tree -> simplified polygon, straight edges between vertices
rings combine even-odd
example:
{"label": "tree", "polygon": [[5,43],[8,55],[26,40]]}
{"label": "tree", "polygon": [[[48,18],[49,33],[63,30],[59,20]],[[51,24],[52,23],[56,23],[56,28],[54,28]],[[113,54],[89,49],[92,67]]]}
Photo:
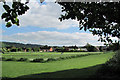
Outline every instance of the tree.
{"label": "tree", "polygon": [[6,26],[7,27],[11,27],[13,23],[14,24],[18,26],[19,26],[19,21],[18,16],[25,14],[25,13],[29,8],[27,5],[27,4],[29,1],[30,0],[26,0],[26,2],[25,3],[21,3],[19,0],[18,2],[15,0],[13,0],[12,7],[11,7],[8,5],[7,4],[5,1],[6,0],[0,0],[4,3],[3,7],[5,10],[6,11],[2,14],[1,18],[5,20],[6,23],[7,21]]}
{"label": "tree", "polygon": [[114,43],[110,45],[109,46],[107,49],[108,51],[112,50],[115,51],[119,50],[120,47],[119,42],[118,43]]}
{"label": "tree", "polygon": [[116,2],[96,2],[98,3],[92,2],[79,3],[77,2],[58,2],[62,7],[62,12],[64,12],[59,19],[61,20],[59,21],[62,21],[66,19],[69,20],[67,19],[72,19],[76,20],[76,18],[79,22],[79,24],[80,30],[84,29],[84,31],[90,30],[89,31],[94,35],[98,35],[100,37],[98,41],[100,41],[105,42],[110,44],[111,42],[112,44],[112,39],[111,41],[110,37],[115,37],[120,38],[120,19],[119,21],[120,17],[120,3]]}
{"label": "tree", "polygon": [[98,50],[93,46],[90,44],[88,42],[85,46],[89,52],[93,52]]}
{"label": "tree", "polygon": [[[5,10],[6,11],[2,14],[1,18],[6,20],[4,21],[7,22],[6,25],[6,27],[11,27],[12,25],[13,24],[14,24],[18,26],[20,25],[19,22],[18,16],[25,14],[26,11],[30,9],[29,8],[27,5],[29,2],[29,0],[25,0],[27,1],[25,3],[21,3],[21,0],[15,1],[17,0],[11,0],[13,1],[12,5],[12,9],[9,5],[8,6],[5,0],[0,0],[0,2],[3,2],[4,3],[3,7]],[[40,4],[41,3],[45,0],[40,0]]]}

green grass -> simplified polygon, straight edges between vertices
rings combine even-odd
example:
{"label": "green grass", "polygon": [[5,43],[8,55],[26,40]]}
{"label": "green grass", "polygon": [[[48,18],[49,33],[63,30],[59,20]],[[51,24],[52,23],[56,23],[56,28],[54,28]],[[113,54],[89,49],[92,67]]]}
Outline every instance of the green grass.
{"label": "green grass", "polygon": [[[46,63],[37,63],[21,62],[17,62],[9,61],[11,62],[7,61],[9,62],[3,61],[2,64],[2,77],[10,77],[8,78],[22,77],[20,78],[24,77],[35,78],[33,77],[41,78],[45,77],[46,78],[56,78],[54,77],[60,78],[58,77],[62,78],[66,78],[65,77],[69,78],[86,77],[90,76],[95,74],[95,71],[101,66],[95,66],[97,65],[105,63],[111,56],[112,58],[113,52],[110,53],[103,54],[97,55],[91,55],[83,57],[70,59],[66,60],[52,62]],[[96,67],[91,67],[94,66]],[[37,75],[38,74],[40,75]]]}
{"label": "green grass", "polygon": [[84,54],[92,53],[90,54],[103,53],[101,52],[66,52],[61,55],[61,52],[41,52],[43,53],[37,52],[30,52],[32,53],[28,52],[26,53],[24,52],[11,52],[13,53],[3,54],[1,55],[6,58],[9,58],[13,57],[17,59],[22,58],[27,58],[31,59],[38,58],[47,58],[60,57],[64,57],[77,55]]}

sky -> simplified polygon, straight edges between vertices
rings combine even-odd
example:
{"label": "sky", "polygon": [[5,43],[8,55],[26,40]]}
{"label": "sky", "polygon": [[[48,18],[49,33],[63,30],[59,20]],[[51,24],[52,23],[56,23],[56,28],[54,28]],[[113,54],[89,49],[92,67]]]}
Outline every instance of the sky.
{"label": "sky", "polygon": [[[98,36],[94,36],[88,31],[79,30],[79,22],[76,20],[65,20],[61,22],[60,21],[58,18],[59,18],[61,14],[65,14],[61,12],[61,6],[56,3],[52,2],[46,2],[42,3],[42,4],[37,1],[39,0],[34,0],[34,2],[31,2],[27,5],[31,8],[24,14],[25,15],[19,16],[20,22],[20,26],[13,25],[12,27],[8,28],[5,25],[5,24],[4,20],[0,21],[0,26],[2,26],[2,28],[0,28],[0,32],[1,36],[2,36],[1,41],[6,41],[15,42],[35,44],[45,45],[56,46],[64,46],[62,45],[69,46],[74,46],[72,45],[82,46],[87,45],[85,44],[89,43],[96,46],[101,45],[105,44],[104,43],[98,42],[99,37]],[[0,9],[0,10],[5,11],[1,9]],[[0,7],[2,7],[1,4]],[[116,39],[115,37],[114,39]]]}

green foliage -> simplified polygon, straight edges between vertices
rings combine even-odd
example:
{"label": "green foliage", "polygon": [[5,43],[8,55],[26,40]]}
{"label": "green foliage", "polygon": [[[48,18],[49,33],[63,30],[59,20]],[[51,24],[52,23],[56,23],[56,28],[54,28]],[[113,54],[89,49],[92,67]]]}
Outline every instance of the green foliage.
{"label": "green foliage", "polygon": [[85,47],[86,47],[89,52],[93,52],[97,51],[96,48],[88,43],[87,43]]}
{"label": "green foliage", "polygon": [[7,22],[6,26],[9,27],[13,26],[12,25],[11,22]]}
{"label": "green foliage", "polygon": [[13,48],[9,50],[11,51],[9,52],[17,52],[17,48]]}
{"label": "green foliage", "polygon": [[[25,47],[27,52],[31,52],[32,50],[30,49],[35,48],[35,51],[38,52],[40,47],[41,47],[41,48],[45,46],[33,44],[25,44],[13,42],[1,42],[2,44],[2,51],[8,52],[12,51],[13,52],[20,51],[18,52],[23,51],[22,47],[23,49]],[[12,48],[13,46],[14,48],[15,49]],[[7,49],[8,48],[10,49]]]}
{"label": "green foliage", "polygon": [[42,62],[46,61],[42,58],[36,58],[35,60],[34,58],[32,62]]}
{"label": "green foliage", "polygon": [[115,51],[119,50],[120,47],[120,43],[119,42],[117,43],[113,43],[110,45],[109,46],[107,50],[111,50]]}
{"label": "green foliage", "polygon": [[[120,38],[120,26],[119,28],[120,22],[119,20],[120,16],[120,3],[118,2],[101,2],[97,3],[93,2],[89,3],[91,2],[82,3],[74,2],[58,2],[58,4],[62,6],[62,12],[66,13],[64,14],[62,14],[60,18],[59,17],[60,21],[66,20],[65,19],[69,20],[67,19],[72,19],[76,20],[76,18],[79,22],[79,24],[80,30],[84,29],[84,31],[90,30],[89,31],[94,35],[98,35],[100,37],[99,40],[99,41],[106,42],[106,45],[108,41],[108,43],[112,43],[112,39],[111,41],[110,36],[115,37],[116,37]],[[116,24],[113,24],[114,23]]]}
{"label": "green foliage", "polygon": [[99,77],[104,78],[109,77],[113,77],[114,79],[114,77],[118,78],[120,75],[119,76],[120,70],[120,51],[119,49],[111,59],[110,59],[104,64],[102,66],[99,70],[98,68],[97,74]]}
{"label": "green foliage", "polygon": [[40,48],[39,47],[35,47],[34,50],[35,52],[39,52]]}
{"label": "green foliage", "polygon": [[[49,61],[56,61],[57,59],[54,58],[49,58],[47,60],[48,63]],[[59,59],[59,58],[58,58]]]}
{"label": "green foliage", "polygon": [[16,61],[16,59],[12,57],[13,58],[9,58],[5,60],[7,61]]}
{"label": "green foliage", "polygon": [[18,61],[28,61],[28,59],[26,58],[22,58],[18,59]]}
{"label": "green foliage", "polygon": [[3,9],[4,7],[5,11],[2,15],[1,18],[6,20],[4,21],[7,22],[6,25],[6,27],[11,27],[13,23],[14,25],[15,23],[18,27],[19,25],[19,21],[18,16],[21,15],[25,14],[26,11],[30,9],[29,8],[26,4],[28,3],[23,4],[25,3],[17,2],[13,2],[12,4],[12,8],[8,7],[10,6],[5,3],[7,2],[4,2]]}
{"label": "green foliage", "polygon": [[0,61],[5,61],[7,59],[4,57],[0,57]]}
{"label": "green foliage", "polygon": [[28,48],[27,47],[26,52],[31,52],[35,49],[31,48]]}

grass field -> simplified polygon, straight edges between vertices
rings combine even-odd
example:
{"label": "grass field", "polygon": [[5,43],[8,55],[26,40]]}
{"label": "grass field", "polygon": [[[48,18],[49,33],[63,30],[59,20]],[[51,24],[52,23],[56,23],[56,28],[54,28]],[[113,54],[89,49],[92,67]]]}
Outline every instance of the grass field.
{"label": "grass field", "polygon": [[[91,55],[78,58],[68,59],[59,61],[44,63],[36,63],[22,62],[6,61],[2,61],[2,77],[15,78],[19,78],[17,77],[22,78],[86,78],[95,74],[96,70],[100,67],[100,64],[102,64],[106,62],[110,58],[110,56],[111,58],[114,53],[112,52],[107,53],[98,55]],[[51,53],[46,54],[44,55],[50,55],[50,54],[54,55]],[[62,55],[66,55],[69,53],[66,53]],[[11,55],[11,54],[6,54],[3,56],[7,55]],[[79,54],[84,54],[82,53],[76,53]],[[26,53],[24,54],[22,55],[24,55],[28,54]],[[38,55],[38,53],[35,54]],[[58,53],[59,55],[61,54],[59,53]],[[72,54],[77,54],[75,53],[74,53]],[[43,53],[39,54],[40,55]],[[12,54],[12,56],[13,55],[15,54]]]}
{"label": "grass field", "polygon": [[40,52],[42,53],[38,52],[33,52],[35,53],[31,52],[32,53],[28,52],[27,53],[23,52],[16,52],[18,53],[14,52],[10,52],[12,53],[2,54],[2,56],[6,58],[10,58],[13,57],[17,59],[22,58],[27,58],[31,59],[38,58],[51,58],[55,57],[53,58],[58,57],[64,57],[77,55],[88,54],[88,53],[91,54],[102,53],[104,52],[66,52],[61,55],[61,52]]}

